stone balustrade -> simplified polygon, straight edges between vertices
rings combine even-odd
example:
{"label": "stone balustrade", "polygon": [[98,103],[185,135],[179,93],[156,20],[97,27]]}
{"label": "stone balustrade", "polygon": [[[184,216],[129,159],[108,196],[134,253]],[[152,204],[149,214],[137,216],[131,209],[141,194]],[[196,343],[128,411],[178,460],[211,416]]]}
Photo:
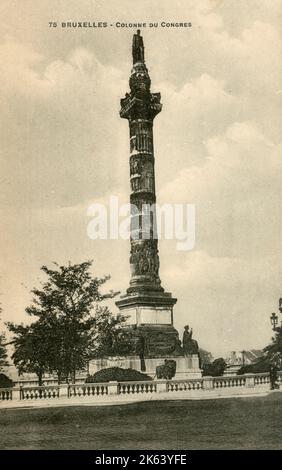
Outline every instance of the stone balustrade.
{"label": "stone balustrade", "polygon": [[85,383],[87,384],[72,384],[68,385],[68,397],[80,397],[99,396],[103,396],[108,394],[108,390],[109,386],[108,383],[97,383],[89,384]]}
{"label": "stone balustrade", "polygon": [[185,391],[198,390],[203,389],[203,383],[204,381],[202,377],[201,379],[197,379],[179,380],[173,380],[168,382],[167,385],[167,390],[168,392],[181,391]]}
{"label": "stone balustrade", "polygon": [[270,382],[270,380],[269,373],[260,373],[255,375],[254,379],[255,385],[262,385],[269,384]]}
{"label": "stone balustrade", "polygon": [[[7,388],[0,389],[0,402],[15,400],[36,400],[61,399],[82,398],[114,396],[139,395],[167,393],[176,392],[219,391],[223,389],[231,391],[238,387],[244,394],[244,388],[248,394],[250,390],[267,388],[270,389],[270,380],[269,373],[261,373],[257,374],[249,374],[229,376],[211,377],[202,377],[198,379],[166,380],[141,381],[119,382],[96,383],[72,384]],[[278,385],[282,384],[282,371],[278,371]]]}
{"label": "stone balustrade", "polygon": [[152,381],[144,381],[146,382],[138,381],[133,381],[131,382],[122,382],[118,384],[118,393],[121,394],[136,394],[149,393],[153,393],[157,392],[157,386],[156,382]]}
{"label": "stone balustrade", "polygon": [[0,391],[0,401],[11,400],[13,399],[13,389],[11,388],[1,388]]}
{"label": "stone balustrade", "polygon": [[245,386],[246,385],[247,375],[241,376],[235,375],[233,376],[226,376],[214,377],[212,378],[213,384],[213,388],[217,389],[220,388],[241,387]]}
{"label": "stone balustrade", "polygon": [[43,399],[48,399],[59,398],[60,396],[60,386],[56,385],[58,386],[48,386],[20,387],[20,399],[22,400]]}

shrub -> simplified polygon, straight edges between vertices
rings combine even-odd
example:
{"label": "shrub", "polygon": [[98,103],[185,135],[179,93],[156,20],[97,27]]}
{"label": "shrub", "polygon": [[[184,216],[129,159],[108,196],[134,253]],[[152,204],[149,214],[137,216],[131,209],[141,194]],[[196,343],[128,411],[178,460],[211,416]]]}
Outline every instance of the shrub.
{"label": "shrub", "polygon": [[120,382],[129,381],[148,381],[153,379],[146,374],[145,374],[133,369],[126,369],[115,367],[109,368],[103,369],[97,372],[93,375],[88,376],[85,381],[87,383],[94,383],[114,381]]}
{"label": "shrub", "polygon": [[13,387],[13,381],[8,377],[5,374],[1,373],[0,374],[0,388],[9,388]]}
{"label": "shrub", "polygon": [[226,364],[223,358],[219,358],[215,360],[210,364],[205,364],[203,370],[203,376],[222,376],[226,367]]}
{"label": "shrub", "polygon": [[169,380],[173,378],[175,376],[176,372],[176,362],[175,360],[171,360],[165,359],[164,364],[156,366],[156,374],[158,379],[164,379]]}

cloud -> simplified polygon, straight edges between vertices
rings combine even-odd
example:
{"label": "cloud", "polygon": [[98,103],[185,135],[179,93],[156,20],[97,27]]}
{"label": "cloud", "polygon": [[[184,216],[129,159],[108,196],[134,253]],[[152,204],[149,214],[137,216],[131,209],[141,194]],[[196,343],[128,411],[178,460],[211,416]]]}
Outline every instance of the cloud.
{"label": "cloud", "polygon": [[38,91],[43,89],[47,85],[36,70],[36,67],[39,67],[43,60],[43,55],[36,51],[34,49],[30,44],[18,43],[11,38],[7,36],[5,43],[0,46],[1,81],[2,90],[5,91],[5,97],[7,98],[12,94],[16,92],[28,96],[34,96]]}
{"label": "cloud", "polygon": [[[186,254],[174,252],[171,244],[168,248],[173,255],[162,263],[161,276],[164,283],[178,300],[174,310],[174,318],[176,327],[182,332],[183,325],[188,323],[193,325],[195,336],[200,342],[201,346],[213,351],[218,355],[223,354],[227,349],[231,350],[252,348],[255,344],[259,347],[263,347],[269,340],[270,335],[269,320],[269,315],[271,308],[275,308],[279,293],[278,283],[281,278],[281,263],[277,263],[277,256],[260,256],[252,260],[211,255],[202,250],[190,252]],[[270,300],[272,296],[272,306],[270,309]]]}
{"label": "cloud", "polygon": [[212,255],[244,257],[258,256],[258,253],[273,253],[279,249],[279,234],[282,228],[279,213],[279,201],[281,197],[280,179],[281,167],[281,161],[278,157],[281,150],[281,145],[275,145],[266,138],[251,122],[235,123],[220,136],[214,136],[205,142],[206,154],[205,162],[200,166],[187,167],[179,174],[162,188],[159,195],[159,202],[188,203],[196,205],[197,223],[196,246],[207,251]]}
{"label": "cloud", "polygon": [[[201,166],[186,166],[176,178],[170,181],[160,192],[162,198],[167,197],[173,200],[177,199],[182,200],[208,200],[216,193],[218,198],[224,189],[224,196],[228,190],[234,198],[246,198],[247,193],[241,190],[246,189],[253,195],[253,190],[261,198],[261,193],[257,192],[258,184],[266,186],[265,190],[278,190],[279,170],[281,170],[281,160],[277,158],[281,145],[276,145],[260,132],[254,123],[248,122],[235,122],[224,131],[222,135],[215,135],[204,141],[205,157]],[[272,177],[272,185],[269,189],[269,177]],[[177,194],[173,188],[178,187]]]}
{"label": "cloud", "polygon": [[[120,93],[120,87],[126,88],[119,71],[112,67],[101,65],[92,53],[83,48],[78,48],[71,52],[65,60],[57,60],[48,64],[44,58],[28,46],[11,43],[0,47],[0,57],[10,57],[5,71],[6,59],[1,62],[5,72],[0,80],[0,87],[4,83],[5,99],[1,107],[3,140],[2,160],[6,170],[7,184],[3,187],[5,203],[12,205],[70,205],[77,204],[80,198],[88,199],[102,193],[104,187],[117,185],[122,154],[116,152],[120,139],[119,134],[110,130],[116,126]],[[110,157],[113,171],[105,172]],[[15,60],[17,55],[21,57],[20,61]],[[109,84],[105,91],[105,83]]]}

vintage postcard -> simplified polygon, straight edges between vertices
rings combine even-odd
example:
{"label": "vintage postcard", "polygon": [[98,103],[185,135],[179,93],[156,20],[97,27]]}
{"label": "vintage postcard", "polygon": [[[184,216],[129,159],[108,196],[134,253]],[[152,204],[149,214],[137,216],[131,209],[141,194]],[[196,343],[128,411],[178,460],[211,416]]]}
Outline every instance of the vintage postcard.
{"label": "vintage postcard", "polygon": [[[1,206],[0,359],[0,450],[74,450],[102,451],[94,464],[186,464],[191,450],[281,450],[282,324],[281,112],[282,82],[281,0],[56,0],[2,0],[0,7]],[[125,452],[139,451],[135,461]],[[116,461],[108,451],[120,451]]]}

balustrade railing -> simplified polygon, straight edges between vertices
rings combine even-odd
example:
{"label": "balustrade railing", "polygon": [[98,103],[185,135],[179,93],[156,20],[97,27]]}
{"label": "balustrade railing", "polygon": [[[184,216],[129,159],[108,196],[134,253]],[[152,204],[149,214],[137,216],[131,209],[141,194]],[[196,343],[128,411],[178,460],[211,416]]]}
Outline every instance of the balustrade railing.
{"label": "balustrade railing", "polygon": [[88,384],[84,384],[80,385],[76,384],[72,384],[68,385],[68,397],[76,397],[103,396],[108,394],[108,384],[106,383],[90,383]]}
{"label": "balustrade railing", "polygon": [[149,393],[153,393],[157,392],[157,387],[156,383],[152,381],[148,381],[144,382],[137,381],[135,382],[120,382],[118,385],[118,393],[121,394],[136,394]]}
{"label": "balustrade railing", "polygon": [[60,394],[60,387],[58,386],[38,386],[34,387],[21,387],[20,390],[20,400],[40,399],[44,399],[59,398]]}
{"label": "balustrade railing", "polygon": [[213,387],[216,389],[220,388],[241,387],[246,385],[246,377],[237,375],[239,376],[227,376],[213,377]]}
{"label": "balustrade railing", "polygon": [[0,401],[12,400],[13,396],[12,392],[12,388],[3,388],[1,389],[0,390]]}
{"label": "balustrade railing", "polygon": [[189,379],[187,380],[173,380],[168,382],[167,384],[167,388],[168,392],[177,391],[184,391],[199,390],[203,389],[203,379]]}
{"label": "balustrade railing", "polygon": [[[4,388],[0,389],[0,402],[11,400],[30,400],[53,399],[66,399],[76,397],[99,397],[115,395],[130,395],[171,392],[229,389],[237,387],[244,387],[249,390],[251,387],[266,386],[270,389],[270,380],[269,373],[260,373],[258,374],[251,374],[231,376],[209,377],[203,377],[196,379],[170,380],[164,381],[141,381],[98,383],[70,384],[62,385],[32,386],[16,388]],[[277,382],[280,387],[282,383],[282,371],[279,371]]]}
{"label": "balustrade railing", "polygon": [[258,373],[260,374],[255,374],[254,379],[255,386],[256,385],[262,385],[269,384],[270,382],[270,380],[269,373]]}

